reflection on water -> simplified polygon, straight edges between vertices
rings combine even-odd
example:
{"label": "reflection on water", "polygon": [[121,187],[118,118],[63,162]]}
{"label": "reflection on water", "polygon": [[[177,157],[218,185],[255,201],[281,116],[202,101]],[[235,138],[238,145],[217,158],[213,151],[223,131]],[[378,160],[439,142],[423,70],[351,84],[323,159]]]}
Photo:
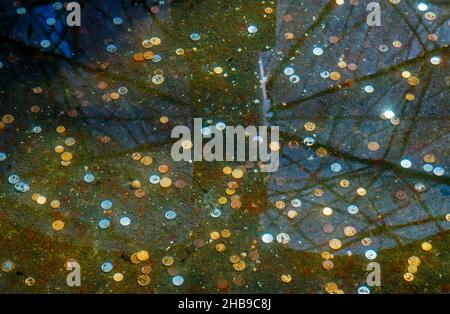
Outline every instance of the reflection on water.
{"label": "reflection on water", "polygon": [[[139,293],[214,292],[356,293],[365,283],[369,261],[381,264],[382,286],[370,288],[373,293],[448,292],[448,235],[449,223],[448,146],[448,44],[450,36],[446,4],[430,4],[425,12],[412,1],[382,3],[382,27],[370,27],[365,23],[367,12],[363,1],[167,1],[159,4],[148,1],[123,2],[95,0],[82,2],[82,28],[68,28],[65,23],[65,10],[59,2],[33,2],[23,7],[11,1],[2,11],[1,85],[0,184],[0,259],[3,271],[0,282],[2,292],[118,292]],[[171,157],[171,129],[177,125],[191,126],[194,117],[201,117],[206,125],[264,125],[281,126],[280,169],[274,173],[259,172],[259,163],[193,162],[174,162]],[[81,265],[82,287],[67,287],[65,263],[73,258]]]}

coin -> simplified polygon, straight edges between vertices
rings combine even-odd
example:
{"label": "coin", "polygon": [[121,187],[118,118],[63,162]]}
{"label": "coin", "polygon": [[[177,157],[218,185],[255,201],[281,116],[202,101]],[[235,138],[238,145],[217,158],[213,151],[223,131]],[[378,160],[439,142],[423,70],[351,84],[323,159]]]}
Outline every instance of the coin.
{"label": "coin", "polygon": [[55,220],[52,224],[52,229],[56,231],[60,231],[60,230],[64,229],[64,222],[61,220]]}
{"label": "coin", "polygon": [[137,258],[137,253],[133,253],[130,258],[130,261],[134,264],[138,264],[142,262]]}
{"label": "coin", "polygon": [[288,274],[284,274],[280,276],[282,277],[281,278],[282,282],[287,283],[291,282],[292,278],[292,276]]}
{"label": "coin", "polygon": [[334,263],[330,260],[324,260],[322,263],[322,267],[326,270],[330,270],[334,267]]}
{"label": "coin", "polygon": [[241,261],[238,262],[233,264],[233,268],[237,271],[243,271],[246,267],[246,266],[245,262],[241,260]]}
{"label": "coin", "polygon": [[232,177],[236,179],[239,179],[243,177],[244,173],[243,169],[237,168],[232,171]]}
{"label": "coin", "polygon": [[408,265],[407,270],[408,272],[413,274],[417,272],[417,266],[413,265]]}
{"label": "coin", "polygon": [[355,228],[351,226],[348,226],[344,228],[344,234],[348,237],[354,236],[356,234],[356,230]]}
{"label": "coin", "polygon": [[432,249],[432,245],[428,242],[423,242],[421,245],[422,249],[425,251],[430,251]]}
{"label": "coin", "polygon": [[148,252],[149,251],[143,250],[141,250],[136,253],[136,255],[137,259],[142,262],[148,260],[150,256]]}
{"label": "coin", "polygon": [[231,231],[228,229],[223,229],[220,233],[223,238],[229,238],[231,235]]}
{"label": "coin", "polygon": [[162,259],[162,264],[165,266],[172,266],[174,262],[174,258],[171,256],[164,256]]}
{"label": "coin", "polygon": [[225,244],[221,243],[217,243],[219,244],[216,244],[215,248],[217,252],[221,252],[225,251]]}
{"label": "coin", "polygon": [[416,266],[416,267],[420,265],[421,261],[419,260],[421,259],[415,256],[412,256],[408,258],[408,264],[411,265]]}
{"label": "coin", "polygon": [[61,159],[63,161],[68,161],[72,160],[73,156],[71,152],[64,152],[63,154],[62,152]]}
{"label": "coin", "polygon": [[170,187],[172,185],[172,181],[171,179],[167,177],[164,177],[160,179],[160,183],[159,181],[161,187],[166,188]]}
{"label": "coin", "polygon": [[341,248],[342,244],[342,242],[338,239],[331,239],[329,242],[330,249],[331,248],[335,250],[337,250]]}
{"label": "coin", "polygon": [[151,273],[152,269],[151,265],[146,265],[142,267],[141,270],[142,273],[147,275]]}
{"label": "coin", "polygon": [[414,275],[412,273],[408,272],[406,272],[403,276],[404,280],[409,282],[413,280],[414,279]]}
{"label": "coin", "polygon": [[144,166],[148,166],[152,164],[153,162],[153,158],[149,156],[144,156],[143,158],[142,156],[141,162]]}
{"label": "coin", "polygon": [[150,277],[147,275],[143,274],[138,277],[138,284],[141,286],[147,286],[150,282]]}
{"label": "coin", "polygon": [[332,215],[333,214],[333,210],[329,207],[324,207],[322,211],[323,215],[328,216]]}
{"label": "coin", "polygon": [[118,282],[122,281],[124,277],[122,273],[115,273],[113,276],[114,281]]}
{"label": "coin", "polygon": [[216,240],[220,238],[220,233],[216,231],[214,231],[210,233],[210,237],[212,240]]}

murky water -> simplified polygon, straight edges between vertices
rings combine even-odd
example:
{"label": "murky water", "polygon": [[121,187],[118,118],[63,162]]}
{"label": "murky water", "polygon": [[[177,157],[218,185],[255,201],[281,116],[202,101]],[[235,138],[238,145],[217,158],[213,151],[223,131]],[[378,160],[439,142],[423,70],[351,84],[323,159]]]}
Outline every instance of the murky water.
{"label": "murky water", "polygon": [[[0,292],[43,293],[358,293],[359,288],[367,285],[368,263],[379,263],[382,285],[370,287],[371,293],[448,293],[450,288],[448,231],[450,227],[449,143],[449,4],[408,1],[381,1],[381,26],[369,27],[366,23],[368,1],[107,1],[82,1],[82,27],[66,27],[66,10],[56,2],[5,2],[1,9],[0,88],[0,216]],[[180,125],[192,126],[194,118],[202,118],[204,125],[280,126],[280,167],[275,173],[262,172],[259,162],[175,162],[171,155],[173,127]],[[66,285],[67,262],[75,259],[81,268],[81,287]]]}

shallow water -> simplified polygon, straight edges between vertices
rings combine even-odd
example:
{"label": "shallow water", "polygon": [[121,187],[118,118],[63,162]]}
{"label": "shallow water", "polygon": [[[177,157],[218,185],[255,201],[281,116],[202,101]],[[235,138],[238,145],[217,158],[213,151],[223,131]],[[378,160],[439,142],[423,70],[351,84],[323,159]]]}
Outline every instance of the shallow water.
{"label": "shallow water", "polygon": [[[0,87],[0,151],[6,155],[0,163],[0,262],[4,264],[0,277],[0,292],[49,293],[356,293],[365,284],[369,262],[378,262],[381,268],[381,286],[370,287],[371,293],[448,293],[450,288],[448,231],[450,227],[449,143],[449,87],[448,46],[450,35],[447,3],[430,4],[426,11],[419,10],[416,1],[381,2],[382,27],[368,27],[366,1],[171,1],[161,2],[83,1],[81,27],[66,27],[64,9],[46,0],[19,5],[7,1],[1,10]],[[171,155],[171,129],[178,125],[192,126],[194,117],[202,118],[205,126],[222,122],[226,125],[280,126],[280,167],[275,173],[263,173],[256,162],[175,162]],[[66,261],[75,259],[81,268],[81,287],[68,287]],[[8,180],[15,174],[30,187],[28,192],[19,192]],[[224,166],[245,171],[242,178],[224,172]],[[131,257],[142,249],[151,256],[143,262]],[[411,255],[421,259],[416,270],[407,269]],[[108,272],[102,271],[102,264],[109,262],[114,267]],[[151,272],[143,278],[142,266],[151,265]],[[93,182],[84,182],[86,173],[94,174]],[[177,275],[185,280],[177,287],[173,281]],[[403,275],[413,271],[414,279],[408,282]],[[152,174],[166,180],[150,183]],[[175,219],[166,219],[169,209],[176,213]],[[111,209],[101,204],[104,200],[112,201]],[[227,192],[228,182],[236,182],[235,187]],[[130,218],[130,224],[123,223],[122,217]],[[274,240],[266,244],[269,233]]]}

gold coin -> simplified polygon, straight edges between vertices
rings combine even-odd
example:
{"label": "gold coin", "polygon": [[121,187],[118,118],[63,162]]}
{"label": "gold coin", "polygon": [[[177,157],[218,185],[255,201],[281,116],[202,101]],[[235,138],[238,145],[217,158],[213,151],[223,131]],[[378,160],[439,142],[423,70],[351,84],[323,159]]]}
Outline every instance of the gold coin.
{"label": "gold coin", "polygon": [[338,288],[337,284],[333,282],[330,282],[326,283],[324,287],[326,291],[326,292],[331,293],[337,290]]}
{"label": "gold coin", "polygon": [[232,173],[232,168],[227,166],[223,168],[223,173],[226,175],[228,175]]}
{"label": "gold coin", "polygon": [[369,142],[367,145],[368,149],[371,151],[378,151],[380,147],[378,143],[376,142]]}
{"label": "gold coin", "polygon": [[233,268],[237,271],[243,271],[246,267],[246,265],[244,261],[240,261],[238,262],[234,264],[233,263]]}
{"label": "gold coin", "polygon": [[47,200],[45,196],[39,195],[36,200],[37,203],[41,205],[45,204]]}
{"label": "gold coin", "polygon": [[220,233],[216,231],[214,231],[210,233],[210,237],[212,240],[216,240],[220,238]]}
{"label": "gold coin", "polygon": [[132,154],[132,159],[136,161],[141,159],[142,157],[140,153],[136,152]]}
{"label": "gold coin", "polygon": [[279,142],[272,142],[269,144],[269,148],[272,149],[270,150],[275,152],[280,150],[281,146]]}
{"label": "gold coin", "polygon": [[136,253],[136,255],[137,259],[142,262],[145,261],[147,261],[149,258],[150,257],[148,251],[144,250],[141,250]]}
{"label": "gold coin", "polygon": [[52,224],[52,229],[56,231],[59,231],[63,229],[65,224],[63,221],[59,220],[55,220]]}
{"label": "gold coin", "polygon": [[223,73],[223,68],[218,66],[219,67],[215,67],[213,70],[213,71],[215,74],[219,74]]}
{"label": "gold coin", "polygon": [[147,275],[151,273],[152,269],[151,265],[146,265],[142,267],[141,270],[142,273]]}
{"label": "gold coin", "polygon": [[408,71],[403,71],[401,74],[404,79],[407,79],[411,77],[411,73]]}
{"label": "gold coin", "polygon": [[417,266],[413,265],[408,265],[407,270],[408,272],[413,274],[417,272],[418,269]]}
{"label": "gold coin", "polygon": [[340,79],[341,77],[340,73],[338,72],[331,72],[330,75],[330,79],[334,81],[336,81]]}
{"label": "gold coin", "polygon": [[424,251],[430,251],[432,249],[432,245],[428,242],[423,242],[421,246]]}
{"label": "gold coin", "polygon": [[40,111],[40,107],[38,105],[34,105],[30,108],[31,112],[36,113]]}
{"label": "gold coin", "polygon": [[339,185],[340,183],[340,186],[345,188],[349,186],[350,186],[350,181],[346,179],[341,179]]}
{"label": "gold coin", "polygon": [[137,253],[133,253],[130,258],[130,261],[134,264],[138,264],[142,262],[137,258]]}
{"label": "gold coin", "polygon": [[344,234],[348,237],[354,236],[355,235],[357,231],[356,230],[353,226],[346,226],[344,229]]}
{"label": "gold coin", "polygon": [[153,37],[150,39],[150,43],[154,46],[160,45],[161,43],[161,39],[157,37]]}
{"label": "gold coin", "polygon": [[420,265],[421,261],[419,260],[421,259],[415,256],[412,256],[408,258],[408,264],[411,265],[416,266],[416,267]]}
{"label": "gold coin", "polygon": [[225,197],[220,197],[218,200],[219,203],[223,205],[227,203],[227,198]]}
{"label": "gold coin", "polygon": [[145,156],[140,160],[141,162],[141,164],[145,165],[143,166],[148,166],[152,164],[153,162],[153,158],[149,156]]}
{"label": "gold coin", "polygon": [[172,266],[174,263],[174,258],[171,256],[164,256],[162,259],[162,264],[165,266]]}
{"label": "gold coin", "polygon": [[327,260],[331,258],[332,258],[332,256],[329,252],[325,251],[323,252],[321,252],[321,258],[325,260]]}
{"label": "gold coin", "polygon": [[215,249],[216,247],[216,251],[221,252],[225,251],[225,244],[221,243],[217,243],[219,244],[216,244]]}
{"label": "gold coin", "polygon": [[240,261],[240,257],[237,255],[231,255],[229,259],[232,264],[238,263]]}
{"label": "gold coin", "polygon": [[405,99],[409,101],[413,101],[415,99],[415,95],[411,93],[406,93],[405,95]]}
{"label": "gold coin", "polygon": [[55,209],[60,207],[60,201],[58,200],[53,200],[50,202],[50,206]]}
{"label": "gold coin", "polygon": [[311,132],[315,130],[316,128],[316,124],[313,122],[307,122],[304,124],[304,128],[306,131],[310,131]]}
{"label": "gold coin", "polygon": [[292,276],[288,274],[284,274],[280,276],[282,277],[281,278],[282,282],[287,283],[291,282],[292,278]]}
{"label": "gold coin", "polygon": [[232,189],[227,188],[225,191],[227,195],[232,195],[236,193],[236,191]]}
{"label": "gold coin", "polygon": [[446,219],[449,223],[450,222],[450,213],[446,215]]}
{"label": "gold coin", "polygon": [[162,177],[164,178],[161,178],[160,182],[160,186],[164,188],[167,188],[171,186],[172,185],[172,181],[171,179],[167,177]]}
{"label": "gold coin", "polygon": [[333,210],[329,207],[324,207],[322,211],[323,215],[328,216],[332,215],[333,214]]}
{"label": "gold coin", "polygon": [[149,39],[146,39],[142,41],[142,45],[143,47],[149,49],[147,48],[152,48],[153,46],[150,41]]}
{"label": "gold coin", "polygon": [[406,272],[403,276],[404,280],[410,282],[414,279],[414,275],[412,273],[408,272]]}
{"label": "gold coin", "polygon": [[329,242],[330,249],[331,248],[335,250],[337,250],[341,248],[342,246],[342,242],[338,239],[331,239]]}
{"label": "gold coin", "polygon": [[113,276],[114,281],[118,282],[122,281],[124,277],[122,273],[115,273]]}
{"label": "gold coin", "polygon": [[59,125],[56,129],[56,132],[60,134],[65,132],[66,130],[66,128],[65,127],[60,125],[60,127]]}
{"label": "gold coin", "polygon": [[180,56],[183,55],[184,55],[185,52],[183,48],[179,48],[175,50],[176,54]]}
{"label": "gold coin", "polygon": [[37,198],[41,195],[37,193],[33,193],[31,197],[32,200],[36,202],[37,202]]}
{"label": "gold coin", "polygon": [[323,190],[319,188],[315,189],[313,192],[314,196],[318,197],[322,197],[324,194],[324,190]]}
{"label": "gold coin", "polygon": [[320,147],[315,150],[317,151],[315,151],[317,156],[321,158],[325,157],[329,154],[328,153],[327,149],[323,147]]}
{"label": "gold coin", "polygon": [[273,13],[273,9],[270,7],[266,7],[264,10],[264,11],[266,14],[270,14]]}
{"label": "gold coin", "polygon": [[415,86],[419,84],[419,79],[416,77],[412,76],[408,78],[408,84],[412,86]]}
{"label": "gold coin", "polygon": [[364,188],[358,188],[356,192],[359,196],[365,196],[367,193],[366,189]]}
{"label": "gold coin", "polygon": [[136,189],[134,193],[136,197],[141,198],[146,194],[144,190],[142,189]]}
{"label": "gold coin", "polygon": [[141,183],[139,180],[133,180],[131,183],[131,187],[137,189],[141,188],[142,184]]}
{"label": "gold coin", "polygon": [[295,210],[289,210],[287,214],[288,218],[293,219],[298,215],[298,212]]}
{"label": "gold coin", "polygon": [[10,114],[5,114],[2,118],[2,122],[6,124],[11,124],[14,120],[14,116]]}
{"label": "gold coin", "polygon": [[425,154],[423,158],[424,162],[429,163],[434,163],[436,161],[436,157],[432,154]]}
{"label": "gold coin", "polygon": [[73,156],[74,155],[70,152],[65,152],[61,154],[61,160],[64,161],[68,161],[72,160]]}
{"label": "gold coin", "polygon": [[330,270],[334,268],[334,263],[330,260],[324,260],[322,263],[322,267],[326,270]]}
{"label": "gold coin", "polygon": [[294,37],[295,37],[293,33],[289,32],[288,32],[284,34],[285,38],[289,40],[294,39]]}
{"label": "gold coin", "polygon": [[228,229],[223,229],[220,233],[223,238],[229,238],[231,235],[231,231]]}
{"label": "gold coin", "polygon": [[275,207],[278,209],[284,209],[285,207],[285,202],[280,200],[275,203]]}
{"label": "gold coin", "polygon": [[143,56],[145,60],[150,60],[154,57],[154,53],[151,51],[147,51],[143,53]]}
{"label": "gold coin", "polygon": [[232,171],[232,177],[236,179],[239,179],[243,177],[244,173],[244,172],[241,168],[237,168]]}
{"label": "gold coin", "polygon": [[35,283],[35,279],[32,277],[27,277],[24,281],[25,285],[29,286],[33,286]]}
{"label": "gold coin", "polygon": [[141,286],[147,286],[150,282],[150,277],[147,275],[143,274],[138,277],[138,284]]}
{"label": "gold coin", "polygon": [[110,97],[112,100],[116,100],[120,98],[120,94],[116,92],[112,92],[110,95]]}
{"label": "gold coin", "polygon": [[169,119],[167,116],[161,116],[159,122],[160,120],[160,123],[164,124],[168,123]]}
{"label": "gold coin", "polygon": [[345,61],[341,61],[339,62],[338,63],[338,67],[342,69],[347,67],[347,63]]}

